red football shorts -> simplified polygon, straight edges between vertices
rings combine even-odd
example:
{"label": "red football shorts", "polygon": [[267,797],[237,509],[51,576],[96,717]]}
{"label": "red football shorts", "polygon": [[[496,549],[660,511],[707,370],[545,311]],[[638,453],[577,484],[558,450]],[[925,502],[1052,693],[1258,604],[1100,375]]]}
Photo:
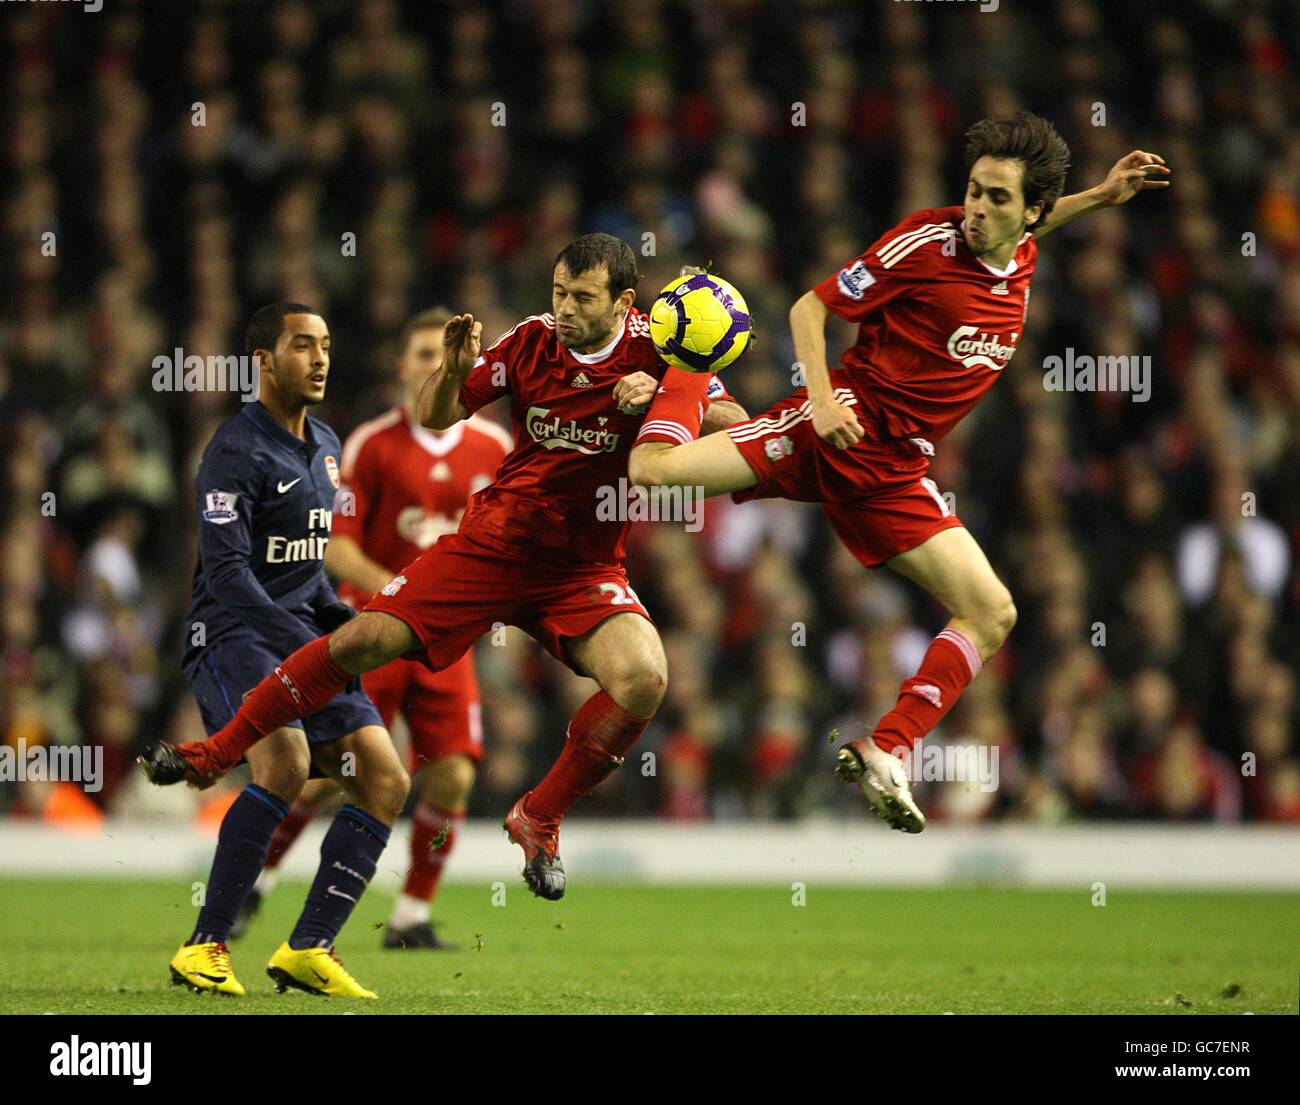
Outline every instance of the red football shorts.
{"label": "red football shorts", "polygon": [[461,532],[442,537],[377,593],[365,609],[389,614],[405,622],[421,641],[423,652],[408,654],[408,659],[418,659],[435,673],[458,661],[479,638],[501,624],[517,626],[532,636],[556,658],[584,676],[571,662],[564,645],[567,639],[582,636],[606,619],[619,613],[633,613],[653,621],[631,588],[622,566],[568,565],[531,558],[525,550],[514,557],[472,542]]}
{"label": "red football shorts", "polygon": [[[894,556],[917,547],[939,531],[963,525],[927,475],[928,461],[917,444],[878,441],[870,418],[863,418],[864,438],[844,451],[822,440],[813,429],[806,389],[801,389],[756,417],[726,429],[758,479],[755,487],[733,493],[735,502],[774,497],[821,503],[835,533],[861,563],[875,568]],[[835,398],[849,407],[860,405],[850,388],[835,387]]]}
{"label": "red football shorts", "polygon": [[379,711],[386,728],[392,730],[394,718],[399,712],[406,721],[410,735],[410,767],[413,772],[425,763],[453,754],[464,754],[479,763],[483,753],[479,692],[471,655],[467,654],[444,670],[434,673],[423,663],[399,658],[362,675],[363,687]]}

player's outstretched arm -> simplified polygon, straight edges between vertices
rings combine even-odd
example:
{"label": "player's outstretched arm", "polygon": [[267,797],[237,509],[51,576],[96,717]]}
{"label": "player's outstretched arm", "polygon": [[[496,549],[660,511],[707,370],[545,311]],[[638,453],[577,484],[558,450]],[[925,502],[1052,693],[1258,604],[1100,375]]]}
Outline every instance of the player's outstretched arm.
{"label": "player's outstretched arm", "polygon": [[417,398],[416,415],[421,425],[428,429],[444,430],[468,416],[468,412],[459,400],[460,392],[481,352],[482,325],[469,314],[455,316],[445,324],[444,331],[443,363],[423,385]]}
{"label": "player's outstretched arm", "polygon": [[814,429],[821,438],[841,449],[847,448],[862,438],[863,430],[853,410],[836,400],[830,380],[826,354],[825,324],[830,311],[814,291],[808,291],[792,306],[789,316],[793,343],[797,360],[803,365],[807,390],[810,402]]}
{"label": "player's outstretched arm", "polygon": [[1083,192],[1063,197],[1056,203],[1044,222],[1033,230],[1035,238],[1041,238],[1081,215],[1102,207],[1123,205],[1140,191],[1170,187],[1171,180],[1158,178],[1170,176],[1171,171],[1161,156],[1144,151],[1134,150],[1116,162],[1102,183]]}

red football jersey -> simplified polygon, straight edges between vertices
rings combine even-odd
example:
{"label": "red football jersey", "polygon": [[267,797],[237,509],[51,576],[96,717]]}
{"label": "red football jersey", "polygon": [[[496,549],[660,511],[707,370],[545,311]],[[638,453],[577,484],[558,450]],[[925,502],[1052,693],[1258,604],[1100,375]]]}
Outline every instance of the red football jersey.
{"label": "red football jersey", "polygon": [[[341,491],[352,493],[354,513],[335,510],[332,533],[353,538],[367,556],[395,574],[448,533],[456,532],[470,496],[491,482],[510,445],[509,434],[485,418],[470,418],[437,435],[417,425],[406,406],[398,406],[358,427],[348,438],[342,450]],[[358,609],[372,597],[346,582],[340,588],[340,595]]]}
{"label": "red football jersey", "polygon": [[962,206],[921,210],[907,217],[856,259],[813,289],[830,311],[860,325],[855,345],[841,358],[851,388],[868,411],[875,412],[888,438],[913,439],[926,454],[974,407],[1010,359],[1023,332],[1038,247],[1031,233],[1025,233],[1005,271],[998,271],[974,256],[964,240]]}
{"label": "red football jersey", "polygon": [[[474,496],[462,522],[461,533],[481,544],[514,554],[523,549],[535,556],[589,564],[615,564],[623,562],[628,522],[607,517],[611,491],[617,496],[626,485],[628,457],[648,406],[633,415],[620,412],[611,395],[618,379],[639,370],[661,380],[667,368],[650,339],[648,318],[633,307],[608,346],[591,354],[576,354],[559,343],[551,313],[526,318],[482,353],[460,391],[460,402],[470,413],[508,393],[516,445],[503,463],[494,483]],[[707,393],[710,400],[730,398],[718,378],[713,376]]]}

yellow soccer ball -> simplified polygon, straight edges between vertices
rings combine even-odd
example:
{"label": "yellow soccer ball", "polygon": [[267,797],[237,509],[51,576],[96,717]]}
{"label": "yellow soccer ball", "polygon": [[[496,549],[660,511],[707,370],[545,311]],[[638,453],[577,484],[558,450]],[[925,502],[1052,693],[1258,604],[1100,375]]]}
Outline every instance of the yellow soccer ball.
{"label": "yellow soccer ball", "polygon": [[717,372],[734,362],[750,344],[753,335],[752,322],[744,299],[730,283],[712,274],[699,272],[680,276],[664,287],[649,311],[650,336],[659,354],[669,364],[690,372]]}

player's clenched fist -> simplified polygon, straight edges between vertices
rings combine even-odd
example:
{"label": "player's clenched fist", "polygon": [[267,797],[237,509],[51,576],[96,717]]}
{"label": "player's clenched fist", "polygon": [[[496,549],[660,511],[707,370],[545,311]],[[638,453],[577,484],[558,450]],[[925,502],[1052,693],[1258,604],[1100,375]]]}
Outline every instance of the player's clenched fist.
{"label": "player's clenched fist", "polygon": [[467,377],[481,351],[482,323],[475,320],[471,314],[453,316],[444,326],[443,364],[447,371],[458,377]]}
{"label": "player's clenched fist", "polygon": [[613,392],[613,398],[619,410],[625,414],[641,413],[655,397],[660,382],[647,373],[638,371],[621,377],[616,383]]}
{"label": "player's clenched fist", "polygon": [[855,412],[849,407],[835,400],[819,402],[815,400],[810,404],[814,431],[824,440],[838,448],[843,449],[850,447],[862,438],[863,430]]}

